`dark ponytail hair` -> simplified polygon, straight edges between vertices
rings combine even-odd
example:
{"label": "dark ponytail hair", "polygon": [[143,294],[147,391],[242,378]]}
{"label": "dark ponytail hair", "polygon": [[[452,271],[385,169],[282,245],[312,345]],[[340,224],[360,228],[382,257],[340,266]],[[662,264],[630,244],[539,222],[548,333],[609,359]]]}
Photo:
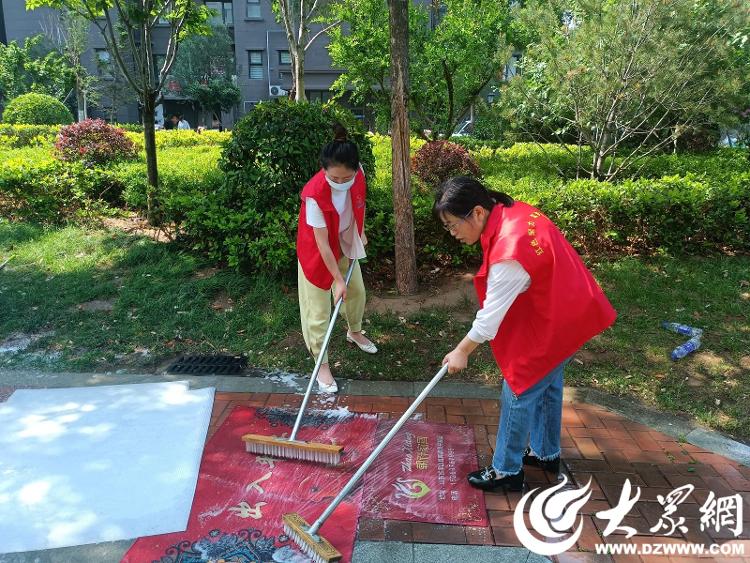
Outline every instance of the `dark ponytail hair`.
{"label": "dark ponytail hair", "polygon": [[458,176],[446,180],[437,191],[433,212],[438,219],[442,219],[443,213],[449,213],[457,217],[465,217],[478,205],[490,212],[496,204],[501,204],[507,207],[513,206],[514,199],[505,193],[489,190],[479,181],[469,176]]}
{"label": "dark ponytail hair", "polygon": [[320,159],[321,166],[325,169],[337,165],[342,165],[354,171],[358,170],[360,162],[358,149],[356,144],[348,139],[348,134],[346,129],[339,122],[335,122],[333,126],[334,137],[332,141],[326,144],[321,150]]}

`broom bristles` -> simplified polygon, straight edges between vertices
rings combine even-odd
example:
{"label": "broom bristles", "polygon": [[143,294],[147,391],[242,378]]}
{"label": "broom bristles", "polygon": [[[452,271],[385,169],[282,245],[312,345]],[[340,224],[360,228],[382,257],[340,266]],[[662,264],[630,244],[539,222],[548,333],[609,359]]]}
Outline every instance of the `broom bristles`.
{"label": "broom bristles", "polygon": [[340,463],[343,447],[338,445],[299,441],[292,441],[287,439],[251,434],[242,436],[247,452],[264,455],[336,465]]}
{"label": "broom bristles", "polygon": [[282,516],[285,533],[298,545],[307,556],[317,563],[333,563],[342,560],[342,555],[333,545],[320,535],[311,536],[307,531],[310,527],[303,517],[296,513],[289,513]]}

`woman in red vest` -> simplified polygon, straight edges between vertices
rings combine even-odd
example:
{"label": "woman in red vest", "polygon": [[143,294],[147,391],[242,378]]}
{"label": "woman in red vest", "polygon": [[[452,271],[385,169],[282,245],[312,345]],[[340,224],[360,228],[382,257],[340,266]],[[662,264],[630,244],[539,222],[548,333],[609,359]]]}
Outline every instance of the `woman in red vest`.
{"label": "woman in red vest", "polygon": [[[344,276],[352,260],[364,259],[367,241],[364,231],[366,184],[356,144],[347,139],[346,129],[338,123],[334,128],[334,140],[324,146],[320,154],[321,169],[304,187],[301,193],[301,205],[298,224],[297,246],[299,303],[303,336],[308,349],[315,358],[319,355],[331,315],[331,291],[335,302],[344,297],[342,312],[348,324],[347,340],[365,352],[375,354],[378,348],[361,332],[366,296],[359,263],[356,263],[347,289]],[[323,392],[334,393],[339,390],[330,369],[326,354],[318,374],[318,387]]]}
{"label": "woman in red vest", "polygon": [[470,485],[486,490],[501,488],[520,491],[524,483],[523,464],[537,465],[557,476],[559,470],[563,383],[563,370],[572,355],[587,341],[611,325],[615,320],[616,312],[576,252],[553,223],[537,209],[505,194],[487,190],[481,183],[471,177],[455,177],[446,181],[437,193],[434,211],[448,232],[463,244],[481,243],[484,262],[473,280],[481,307],[467,336],[442,361],[449,366],[449,374],[465,369],[470,355],[482,342],[489,342],[494,356],[503,374],[502,405],[492,465],[467,475]]}

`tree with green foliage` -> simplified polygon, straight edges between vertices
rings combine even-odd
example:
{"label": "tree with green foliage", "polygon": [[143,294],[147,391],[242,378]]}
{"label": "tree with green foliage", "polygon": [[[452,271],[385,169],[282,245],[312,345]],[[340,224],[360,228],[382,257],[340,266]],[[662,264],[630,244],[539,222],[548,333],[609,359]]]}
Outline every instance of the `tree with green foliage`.
{"label": "tree with green foliage", "polygon": [[[495,0],[447,0],[428,4],[409,3],[409,51],[410,107],[412,111],[412,129],[423,135],[427,129],[433,139],[450,135],[469,111],[471,106],[488,83],[501,72],[510,54],[504,39],[509,17],[508,6]],[[339,96],[351,88],[354,101],[372,103],[381,123],[389,123],[390,91],[390,54],[388,50],[388,5],[382,0],[343,0],[333,7],[330,17],[347,23],[343,27],[332,29],[329,51],[333,64],[346,70],[332,86]]]}
{"label": "tree with green foliage", "polygon": [[96,89],[97,77],[90,75],[82,62],[82,57],[88,49],[88,42],[90,22],[79,15],[67,9],[62,9],[59,15],[49,15],[42,25],[45,34],[68,64],[75,83],[75,88],[77,107],[77,121],[82,122],[88,115],[87,104],[96,100],[91,99],[96,96]]}
{"label": "tree with green foliage", "polygon": [[518,12],[518,20],[527,31],[529,43],[525,50],[520,73],[504,92],[505,104],[527,128],[527,133],[539,142],[576,140],[577,148],[568,148],[576,157],[577,175],[600,179],[613,179],[630,171],[634,173],[644,157],[677,142],[679,135],[691,129],[736,121],[750,77],[750,66],[738,56],[738,46],[731,41],[748,22],[748,6],[741,0],[642,0],[636,3],[607,0],[529,0]]}
{"label": "tree with green foliage", "polygon": [[[305,53],[317,39],[342,23],[336,18],[330,18],[330,11],[335,5],[338,0],[312,0],[311,3],[306,4],[305,0],[272,0],[273,9],[283,26],[287,38],[292,70],[292,88],[295,100],[300,101],[306,100],[304,80]],[[324,22],[329,21],[311,36],[311,25]]]}
{"label": "tree with green foliage", "polygon": [[0,103],[5,104],[9,100],[30,92],[50,95],[60,100],[64,100],[72,85],[73,79],[70,67],[58,53],[44,46],[44,35],[40,34],[35,36],[26,38],[22,46],[15,41],[5,44],[0,43]]}
{"label": "tree with green foliage", "polygon": [[[158,189],[158,179],[155,134],[155,109],[162,96],[162,89],[176,57],[180,43],[192,34],[207,34],[211,32],[207,22],[212,12],[206,6],[191,0],[26,0],[27,9],[33,9],[45,6],[61,10],[66,9],[90,21],[100,32],[106,43],[108,50],[138,97],[142,116],[149,188],[148,198],[148,220],[153,223],[158,220],[153,211],[153,195]],[[161,68],[155,68],[154,44],[157,40],[154,33],[161,21],[169,24],[165,27],[160,27],[159,31],[167,35],[166,53]]]}
{"label": "tree with green foliage", "polygon": [[241,101],[241,92],[232,79],[234,73],[235,63],[232,40],[226,27],[222,25],[213,25],[211,35],[197,35],[189,37],[185,40],[176,59],[172,75],[180,85],[182,95],[195,101],[201,109],[220,115],[222,110],[227,111]]}

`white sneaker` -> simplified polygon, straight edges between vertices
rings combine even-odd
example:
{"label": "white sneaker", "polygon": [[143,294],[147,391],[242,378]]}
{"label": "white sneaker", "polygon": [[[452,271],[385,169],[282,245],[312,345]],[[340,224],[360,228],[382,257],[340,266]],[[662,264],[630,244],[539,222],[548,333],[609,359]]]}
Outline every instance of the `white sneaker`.
{"label": "white sneaker", "polygon": [[325,384],[320,381],[316,379],[318,386],[319,392],[324,393],[338,393],[338,388],[337,384],[335,380],[330,384]]}
{"label": "white sneaker", "polygon": [[352,338],[348,332],[346,338],[347,342],[356,344],[361,350],[365,352],[370,354],[374,354],[378,352],[377,348],[371,341],[367,344],[361,344]]}

